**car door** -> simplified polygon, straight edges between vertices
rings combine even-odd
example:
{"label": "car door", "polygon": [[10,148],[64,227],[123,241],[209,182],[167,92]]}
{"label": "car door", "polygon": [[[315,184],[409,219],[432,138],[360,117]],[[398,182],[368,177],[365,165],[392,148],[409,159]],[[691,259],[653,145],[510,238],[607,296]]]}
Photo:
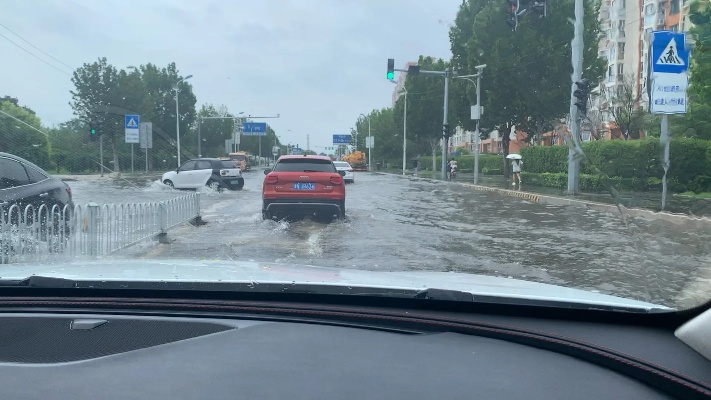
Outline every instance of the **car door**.
{"label": "car door", "polygon": [[210,160],[198,160],[195,169],[193,173],[192,178],[193,187],[196,189],[206,185],[213,173],[213,166]]}
{"label": "car door", "polygon": [[175,188],[191,188],[191,179],[196,163],[193,159],[189,161],[185,162],[182,166],[178,168],[175,178],[175,182],[173,182]]}
{"label": "car door", "polygon": [[22,213],[23,213],[28,204],[37,207],[41,204],[40,189],[35,185],[30,185],[30,179],[24,167],[19,161],[4,157],[0,157],[0,207],[6,212],[14,205],[19,206]]}

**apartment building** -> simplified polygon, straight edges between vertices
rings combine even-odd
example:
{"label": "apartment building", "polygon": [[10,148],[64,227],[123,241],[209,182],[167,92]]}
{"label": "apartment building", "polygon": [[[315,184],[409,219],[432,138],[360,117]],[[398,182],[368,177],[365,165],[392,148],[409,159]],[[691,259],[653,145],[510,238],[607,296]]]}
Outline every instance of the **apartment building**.
{"label": "apartment building", "polygon": [[[407,73],[401,72],[398,78],[396,86],[392,94],[392,107],[394,108],[398,99],[403,95],[403,91],[405,88],[405,82],[407,77]],[[411,61],[406,63],[402,69],[408,70],[410,66],[418,65],[416,61]]]}
{"label": "apartment building", "polygon": [[590,109],[592,115],[598,126],[592,128],[592,135],[609,139],[619,137],[619,132],[616,133],[611,110],[614,105],[615,91],[623,90],[623,85],[631,85],[637,99],[638,106],[645,109],[649,107],[648,83],[650,78],[650,65],[649,54],[652,30],[688,31],[691,26],[688,17],[690,0],[602,0],[599,16],[604,37],[598,42],[599,56],[608,62],[605,76],[599,87],[594,88]]}

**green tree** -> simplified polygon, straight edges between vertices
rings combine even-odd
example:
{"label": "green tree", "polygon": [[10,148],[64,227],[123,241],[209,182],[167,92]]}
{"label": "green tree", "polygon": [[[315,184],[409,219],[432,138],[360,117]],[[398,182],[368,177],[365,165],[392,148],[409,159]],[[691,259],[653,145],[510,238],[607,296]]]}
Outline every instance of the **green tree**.
{"label": "green tree", "polygon": [[51,149],[48,137],[41,125],[41,121],[34,111],[27,107],[20,106],[17,99],[6,96],[0,99],[0,151],[10,153],[26,159],[44,168],[51,168],[50,161]]}
{"label": "green tree", "polygon": [[[370,122],[370,128],[374,143],[373,154],[371,158],[374,160],[388,160],[396,157],[401,154],[402,133],[395,127],[395,121],[393,117],[394,111],[392,108],[383,108],[383,109],[371,111],[368,115]],[[360,133],[358,134],[359,150],[366,152],[368,151],[365,147],[365,140],[368,130],[368,119],[361,117],[356,123],[356,127]],[[356,139],[352,137],[353,142]]]}
{"label": "green tree", "polygon": [[[530,138],[549,130],[554,122],[569,113],[571,82],[566,78],[572,75],[571,52],[571,41],[573,37],[573,26],[567,21],[574,15],[574,0],[564,0],[548,3],[548,17],[541,19],[529,16],[522,18],[517,31],[511,32],[505,22],[505,2],[494,2],[486,0],[465,0],[461,6],[450,34],[453,65],[460,75],[476,74],[476,65],[487,64],[482,81],[482,104],[485,110],[481,122],[482,127],[507,132],[514,126],[519,130],[527,132]],[[598,1],[585,1],[584,61],[583,76],[594,82],[603,75],[603,63],[597,57],[597,41],[600,30],[597,19]],[[457,114],[454,119],[470,130],[469,106],[475,103],[473,86],[463,89],[455,87],[457,91],[466,93],[466,97],[460,96],[452,99],[453,109]],[[502,135],[503,154],[508,155],[509,136]],[[508,162],[503,169],[508,177]]]}
{"label": "green tree", "polygon": [[88,135],[88,125],[76,118],[74,118],[49,130],[49,136],[52,147],[52,160],[58,171],[62,172],[77,173],[89,173],[96,172],[100,167],[96,161],[99,157],[98,147],[95,142],[91,142]]}
{"label": "green tree", "polygon": [[628,140],[629,138],[638,139],[641,131],[645,130],[648,119],[647,114],[643,109],[638,106],[641,99],[641,93],[636,89],[633,75],[626,75],[622,81],[612,90],[608,94],[608,100],[610,109],[610,113],[620,134],[624,140]]}
{"label": "green tree", "polygon": [[[142,121],[152,121],[154,133],[154,146],[159,145],[151,153],[154,160],[163,160],[175,158],[176,117],[175,90],[179,91],[180,130],[181,138],[188,133],[195,120],[195,106],[196,100],[189,83],[179,76],[175,63],[171,63],[165,68],[159,68],[151,63],[129,70],[120,70],[109,64],[106,58],[101,58],[97,61],[85,64],[74,72],[72,79],[75,89],[71,91],[72,97],[72,106],[75,114],[83,123],[100,122],[101,132],[113,155],[113,171],[120,172],[120,158],[125,159],[132,146],[124,144],[124,113],[140,114]],[[188,157],[192,155],[189,147],[182,150],[183,155]]]}
{"label": "green tree", "polygon": [[[419,155],[431,152],[434,160],[440,149],[440,142],[442,135],[444,88],[444,79],[439,76],[415,74],[416,75],[408,75],[405,81],[405,88],[408,93],[407,99],[408,103],[407,131],[409,153]],[[449,63],[443,60],[420,56],[417,64],[424,70],[443,71],[449,67]],[[403,124],[404,95],[398,99],[394,111],[394,120],[397,131],[401,132]],[[450,126],[454,126],[452,119],[454,112],[450,107],[449,118]],[[400,135],[400,146],[402,140]]]}
{"label": "green tree", "polygon": [[670,118],[670,123],[673,134],[704,139],[711,139],[711,7],[708,1],[695,0],[690,5],[689,19],[694,25],[688,33],[693,37],[695,45],[691,54],[690,72],[688,96],[689,96],[687,114]]}

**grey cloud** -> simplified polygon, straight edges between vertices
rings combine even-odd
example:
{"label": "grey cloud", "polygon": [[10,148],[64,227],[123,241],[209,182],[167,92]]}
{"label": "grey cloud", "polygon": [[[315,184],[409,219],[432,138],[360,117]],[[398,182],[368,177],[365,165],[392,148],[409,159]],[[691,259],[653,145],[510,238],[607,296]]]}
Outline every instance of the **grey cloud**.
{"label": "grey cloud", "polygon": [[[393,86],[384,79],[385,59],[393,57],[399,66],[423,53],[448,58],[449,48],[446,24],[440,22],[453,20],[461,0],[247,0],[234,1],[122,0],[102,1],[80,0],[5,0],[1,21],[42,49],[69,64],[78,66],[105,55],[118,68],[150,62],[163,66],[174,60],[182,73],[195,75],[191,81],[199,103],[226,104],[232,111],[266,115],[280,113],[283,118],[269,121],[285,142],[305,142],[306,133],[310,134],[312,144],[329,145],[331,134],[347,132],[359,114],[390,105]],[[13,81],[2,85],[7,94],[18,97],[47,121],[60,122],[71,117],[69,78],[16,49],[0,37],[0,52],[12,55],[11,62],[0,67],[5,76],[28,76],[22,71],[38,71],[33,85]]]}

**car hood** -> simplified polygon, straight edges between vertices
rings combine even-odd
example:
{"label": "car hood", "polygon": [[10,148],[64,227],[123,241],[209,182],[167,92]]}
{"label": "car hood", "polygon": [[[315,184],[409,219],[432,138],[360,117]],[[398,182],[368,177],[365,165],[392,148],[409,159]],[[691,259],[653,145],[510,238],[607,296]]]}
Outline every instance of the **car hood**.
{"label": "car hood", "polygon": [[575,303],[583,305],[633,308],[643,310],[661,309],[672,310],[665,306],[578,289],[508,278],[462,273],[415,271],[371,271],[275,263],[236,261],[217,261],[170,259],[153,260],[141,259],[113,259],[103,260],[45,264],[16,264],[0,266],[0,280],[21,280],[33,275],[70,279],[76,281],[202,282],[319,285],[412,290],[438,289],[460,291],[475,295],[506,299],[525,299],[537,301]]}

